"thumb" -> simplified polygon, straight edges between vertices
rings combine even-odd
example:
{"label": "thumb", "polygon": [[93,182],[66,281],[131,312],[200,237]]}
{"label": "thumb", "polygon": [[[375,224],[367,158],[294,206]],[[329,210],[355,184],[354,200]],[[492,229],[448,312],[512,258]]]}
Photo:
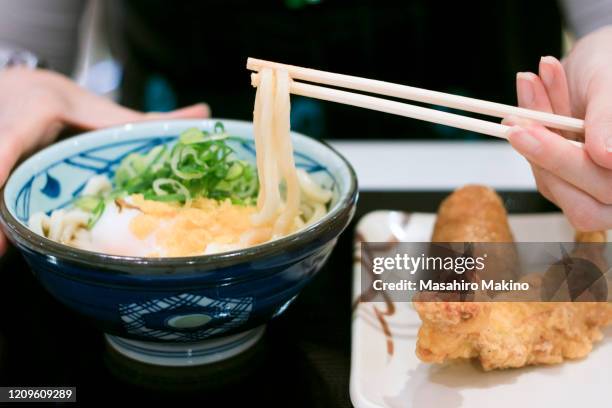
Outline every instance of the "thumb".
{"label": "thumb", "polygon": [[596,163],[605,168],[612,169],[612,76],[604,78],[594,78],[589,87],[585,119],[585,142],[589,155]]}
{"label": "thumb", "polygon": [[124,107],[106,98],[78,90],[71,95],[68,109],[63,114],[62,120],[66,123],[80,128],[89,129],[94,129],[134,122],[138,122],[155,119],[204,118],[210,114],[210,110],[206,104],[198,104],[188,107],[170,112],[160,113],[149,113],[147,114]]}
{"label": "thumb", "polygon": [[144,115],[144,120],[169,119],[191,119],[206,118],[210,117],[210,109],[208,105],[204,103],[200,103],[168,112],[150,112]]}

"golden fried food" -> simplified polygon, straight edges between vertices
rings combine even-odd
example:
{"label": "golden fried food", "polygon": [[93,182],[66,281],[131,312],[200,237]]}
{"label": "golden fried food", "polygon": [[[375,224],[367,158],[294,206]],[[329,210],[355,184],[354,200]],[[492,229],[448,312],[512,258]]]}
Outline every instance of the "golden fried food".
{"label": "golden fried food", "polygon": [[425,302],[416,305],[423,324],[418,334],[417,353],[418,357],[425,362],[438,363],[456,359],[477,358],[485,370],[515,367],[521,367],[526,365],[559,363],[566,359],[574,359],[586,356],[591,351],[593,343],[603,338],[600,327],[609,324],[612,320],[612,311],[608,304],[595,303],[511,302],[487,303]]}
{"label": "golden fried food", "polygon": [[[416,352],[419,358],[425,362],[440,363],[451,360],[474,358],[479,360],[484,370],[498,369],[530,365],[559,363],[565,360],[584,357],[590,352],[594,343],[602,338],[601,327],[612,323],[612,307],[607,303],[586,302],[580,303],[540,302],[465,302],[413,302],[423,323],[419,331]],[[441,206],[432,241],[436,241],[511,242],[512,238],[505,210],[499,197],[491,190],[485,187],[469,186],[458,190],[445,200]],[[590,240],[600,242],[602,233],[577,234],[578,239],[583,242]]]}
{"label": "golden fried food", "polygon": [[[495,191],[487,187],[478,185],[467,185],[457,190],[443,201],[439,208],[432,238],[432,242],[498,242],[503,243],[513,242],[513,236],[508,223],[507,214],[502,201]],[[487,248],[488,263],[485,270],[479,272],[479,276],[482,280],[495,278],[509,280],[517,278],[516,264],[515,260],[517,255],[513,246],[494,246]],[[475,252],[473,256],[483,255]]]}
{"label": "golden fried food", "polygon": [[606,231],[581,232],[577,231],[575,235],[575,242],[602,243],[608,242],[607,241]]}
{"label": "golden fried food", "polygon": [[513,242],[513,237],[507,219],[506,211],[500,198],[493,190],[485,186],[473,185],[468,185],[457,190],[442,202],[439,208],[432,238],[432,242]]}

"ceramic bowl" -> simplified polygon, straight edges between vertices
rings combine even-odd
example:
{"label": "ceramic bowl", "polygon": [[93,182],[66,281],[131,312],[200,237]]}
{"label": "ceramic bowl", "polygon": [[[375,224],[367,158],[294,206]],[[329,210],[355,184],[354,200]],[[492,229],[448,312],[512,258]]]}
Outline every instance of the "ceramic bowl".
{"label": "ceramic bowl", "polygon": [[[147,363],[176,366],[209,363],[233,356],[253,345],[262,334],[266,322],[283,312],[326,261],[338,237],[353,217],[357,195],[357,183],[354,171],[346,160],[326,144],[292,132],[296,165],[309,173],[321,184],[333,190],[334,196],[328,213],[323,219],[300,231],[278,240],[242,250],[203,256],[175,258],[147,258],[115,256],[81,250],[54,242],[32,232],[27,226],[28,216],[39,211],[48,212],[69,205],[91,176],[103,174],[112,177],[120,161],[130,153],[147,151],[160,144],[172,144],[183,130],[194,127],[211,131],[218,120],[179,120],[132,124],[86,133],[50,146],[26,160],[12,173],[3,190],[0,202],[0,220],[5,234],[22,253],[38,280],[55,298],[86,318],[102,330],[111,346],[127,356]],[[255,154],[251,123],[231,120],[219,120],[236,140],[230,142],[240,158],[254,162]]]}

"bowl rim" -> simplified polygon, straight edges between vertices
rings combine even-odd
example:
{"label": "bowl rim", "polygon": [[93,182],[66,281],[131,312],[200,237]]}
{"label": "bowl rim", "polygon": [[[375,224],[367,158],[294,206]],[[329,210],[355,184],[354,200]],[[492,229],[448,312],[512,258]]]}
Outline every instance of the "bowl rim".
{"label": "bowl rim", "polygon": [[9,238],[46,257],[50,256],[80,264],[94,264],[114,273],[125,274],[126,267],[141,266],[153,268],[173,268],[197,265],[227,265],[250,261],[255,257],[259,258],[278,251],[295,247],[308,242],[333,227],[351,213],[358,197],[358,184],[355,171],[346,158],[326,142],[292,131],[299,136],[308,139],[332,152],[348,170],[349,178],[349,185],[344,195],[340,196],[335,208],[318,221],[303,229],[273,241],[241,249],[214,254],[182,257],[163,257],[155,258],[113,255],[85,250],[59,243],[39,235],[23,224],[12,215],[6,202],[5,190],[12,177],[12,173],[50,148],[62,143],[72,143],[74,139],[98,133],[105,133],[129,128],[160,125],[169,123],[218,121],[252,125],[251,121],[217,118],[190,120],[181,119],[169,120],[160,120],[128,123],[81,133],[59,142],[52,144],[32,155],[13,170],[0,191],[0,221]]}

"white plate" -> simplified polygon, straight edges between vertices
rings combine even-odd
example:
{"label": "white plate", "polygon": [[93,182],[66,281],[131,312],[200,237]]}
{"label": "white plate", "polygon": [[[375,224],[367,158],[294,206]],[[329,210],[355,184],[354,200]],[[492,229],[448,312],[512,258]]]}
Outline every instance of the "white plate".
{"label": "white plate", "polygon": [[[606,330],[607,335],[585,359],[555,365],[503,370],[485,373],[477,365],[467,362],[443,366],[423,363],[415,355],[416,336],[421,322],[410,303],[395,303],[396,313],[385,318],[392,334],[393,354],[387,352],[387,339],[375,314],[375,307],[384,312],[386,306],[384,302],[359,303],[353,314],[350,391],[352,403],[357,407],[454,408],[462,407],[482,408],[570,407],[607,406],[609,402],[609,391],[612,381],[612,330]],[[361,219],[357,227],[353,287],[353,294],[355,301],[360,293],[359,237],[365,241],[384,241],[391,240],[425,242],[430,240],[436,214],[405,213],[388,211],[377,211],[368,214]],[[566,242],[573,241],[573,231],[561,213],[510,215],[509,220],[516,241],[524,242],[533,241]]]}

